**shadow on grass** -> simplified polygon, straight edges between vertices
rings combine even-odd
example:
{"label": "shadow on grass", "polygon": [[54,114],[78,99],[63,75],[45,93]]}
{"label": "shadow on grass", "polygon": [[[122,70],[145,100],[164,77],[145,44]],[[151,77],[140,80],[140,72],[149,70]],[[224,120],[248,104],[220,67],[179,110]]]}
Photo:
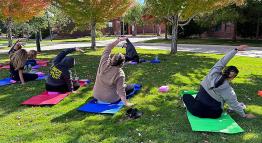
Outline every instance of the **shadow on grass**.
{"label": "shadow on grass", "polygon": [[[62,136],[54,133],[63,133],[63,137],[67,138],[66,142],[172,142],[176,141],[181,142],[203,142],[203,140],[214,141],[220,141],[222,137],[227,139],[220,142],[237,141],[244,141],[243,134],[239,134],[232,136],[223,134],[213,133],[204,134],[197,132],[192,132],[185,114],[185,110],[182,106],[178,96],[176,96],[181,89],[198,89],[199,84],[212,66],[217,62],[217,58],[208,57],[190,53],[179,53],[176,55],[168,55],[163,52],[159,52],[143,50],[138,50],[138,52],[143,51],[140,55],[143,59],[152,60],[157,54],[162,63],[159,64],[146,63],[135,65],[128,65],[124,67],[128,83],[139,83],[143,85],[142,90],[135,96],[130,101],[136,103],[135,107],[144,112],[143,116],[136,120],[130,120],[124,116],[125,108],[113,116],[107,116],[103,115],[78,112],[77,109],[91,99],[92,93],[92,86],[82,89],[80,94],[69,96],[56,106],[52,107],[52,112],[57,115],[52,116],[46,122],[40,123],[56,127],[50,128],[43,126],[38,132],[34,133],[23,132],[19,134],[22,141],[36,141],[51,135],[54,139]],[[1,87],[0,104],[0,109],[5,112],[1,113],[1,117],[9,115],[17,111],[22,112],[29,107],[21,107],[19,104],[26,99],[44,90],[44,82],[33,82],[25,86],[14,85],[7,87]],[[84,55],[76,54],[72,55],[76,58],[77,64],[75,68],[79,77],[83,79],[90,79],[94,82],[98,65],[102,51],[102,48],[97,51],[88,50]],[[243,82],[235,84],[235,89],[239,96],[240,100],[246,98],[243,94],[255,92],[260,88],[262,76],[258,75],[249,75],[240,78],[250,78],[252,82]],[[237,118],[237,122],[249,133],[260,134],[261,129],[253,124],[257,123],[260,124],[259,118],[252,121]],[[158,87],[166,84],[170,85],[171,89],[169,93],[158,93]],[[261,105],[261,100],[257,97],[248,102],[257,105]],[[54,55],[58,52],[45,52],[49,55]],[[259,139],[252,139],[252,141],[259,141]],[[27,130],[30,130],[31,124]],[[48,108],[45,112],[49,112]],[[252,131],[248,130],[252,127]],[[60,109],[61,112],[56,111]]]}

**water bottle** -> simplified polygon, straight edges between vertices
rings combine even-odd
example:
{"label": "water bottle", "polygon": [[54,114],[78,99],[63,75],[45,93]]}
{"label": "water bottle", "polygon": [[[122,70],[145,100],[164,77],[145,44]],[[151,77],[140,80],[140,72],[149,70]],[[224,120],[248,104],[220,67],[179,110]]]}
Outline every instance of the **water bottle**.
{"label": "water bottle", "polygon": [[155,61],[158,61],[158,56],[156,54]]}
{"label": "water bottle", "polygon": [[32,71],[32,67],[30,63],[28,66],[28,71],[31,72]]}

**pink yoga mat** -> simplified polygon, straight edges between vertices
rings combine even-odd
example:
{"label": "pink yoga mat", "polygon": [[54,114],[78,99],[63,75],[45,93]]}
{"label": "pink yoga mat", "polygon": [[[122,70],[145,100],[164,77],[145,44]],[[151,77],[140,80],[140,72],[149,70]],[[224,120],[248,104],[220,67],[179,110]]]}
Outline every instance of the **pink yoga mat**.
{"label": "pink yoga mat", "polygon": [[10,69],[10,65],[5,65],[1,67],[0,68],[1,69]]}
{"label": "pink yoga mat", "polygon": [[43,66],[43,67],[48,65],[48,62],[50,61],[46,60],[38,60],[36,61],[39,66]]}
{"label": "pink yoga mat", "polygon": [[[38,106],[43,105],[55,105],[57,104],[67,96],[71,93],[69,92],[65,93],[61,93],[51,92],[46,91],[44,92],[39,95],[34,96],[27,100],[22,103],[22,105],[34,105]],[[79,82],[81,87],[86,85],[87,84],[86,80],[80,80]]]}
{"label": "pink yoga mat", "polygon": [[[37,65],[40,65],[38,66],[44,67],[48,66],[48,62],[50,61],[47,60],[37,60],[36,63],[37,61]],[[0,69],[10,69],[10,65],[2,65],[2,68],[0,65]]]}
{"label": "pink yoga mat", "polygon": [[48,92],[46,91],[40,94],[41,95],[34,96],[31,98],[23,102],[22,105],[53,105],[57,104],[67,96],[71,93],[69,92],[65,93],[53,94],[48,94]]}

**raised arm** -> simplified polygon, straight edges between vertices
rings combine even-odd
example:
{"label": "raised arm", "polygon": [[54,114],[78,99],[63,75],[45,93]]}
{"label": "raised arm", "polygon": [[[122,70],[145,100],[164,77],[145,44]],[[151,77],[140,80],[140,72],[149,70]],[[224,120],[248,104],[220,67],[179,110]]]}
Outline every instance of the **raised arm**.
{"label": "raised arm", "polygon": [[[8,55],[11,55],[12,54],[16,51],[22,48],[21,45],[21,43],[18,43],[22,40],[18,39],[15,43],[10,49],[8,53]],[[18,46],[18,44],[19,44],[19,45]]]}
{"label": "raised arm", "polygon": [[221,73],[223,69],[227,64],[235,55],[238,51],[244,51],[247,47],[247,45],[240,45],[239,47],[234,49],[228,53],[213,66],[209,74],[212,76],[212,75],[217,73]]}
{"label": "raised arm", "polygon": [[104,62],[108,60],[112,50],[118,43],[127,39],[127,37],[118,37],[118,39],[106,46],[106,47],[103,53],[101,58],[100,63]]}
{"label": "raised arm", "polygon": [[79,48],[69,48],[71,49],[67,49],[61,52],[54,58],[53,63],[56,64],[57,64],[62,61],[63,58],[69,54],[75,51],[79,51],[83,53],[84,51]]}
{"label": "raised arm", "polygon": [[67,49],[61,52],[54,58],[53,63],[56,64],[57,64],[62,61],[62,58],[63,60],[65,56],[77,50],[75,49],[77,48],[69,48],[71,49]]}

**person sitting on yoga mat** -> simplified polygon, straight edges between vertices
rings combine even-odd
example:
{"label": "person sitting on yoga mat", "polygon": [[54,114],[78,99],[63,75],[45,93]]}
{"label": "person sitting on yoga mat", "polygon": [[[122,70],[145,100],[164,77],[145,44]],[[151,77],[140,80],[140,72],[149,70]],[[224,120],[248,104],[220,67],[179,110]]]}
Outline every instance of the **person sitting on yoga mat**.
{"label": "person sitting on yoga mat", "polygon": [[129,39],[126,39],[127,44],[126,42],[123,46],[125,49],[126,47],[125,62],[127,62],[131,61],[139,63],[139,57],[137,52],[134,46],[130,41]]}
{"label": "person sitting on yoga mat", "polygon": [[35,66],[37,65],[36,59],[37,55],[37,51],[33,50],[30,50],[28,53],[28,60],[27,60],[25,65],[28,66],[32,66],[30,67]]}
{"label": "person sitting on yoga mat", "polygon": [[24,68],[26,61],[28,57],[27,51],[23,49],[21,49],[16,51],[10,55],[10,76],[13,80],[17,81],[21,81],[22,84],[25,84],[25,82],[35,80],[39,77],[38,76],[37,74],[25,73],[24,72]]}
{"label": "person sitting on yoga mat", "polygon": [[62,92],[75,92],[80,86],[78,82],[77,81],[73,81],[72,75],[71,68],[73,68],[75,64],[75,59],[72,57],[65,57],[69,54],[75,51],[77,51],[84,52],[84,51],[78,48],[70,48],[72,49],[67,49],[61,52],[54,58],[53,63],[53,64],[50,69],[49,72],[46,82],[46,89],[47,91]]}
{"label": "person sitting on yoga mat", "polygon": [[188,111],[192,113],[195,116],[202,118],[218,118],[222,115],[224,103],[226,103],[236,112],[242,117],[248,118],[252,118],[256,117],[252,114],[246,114],[241,106],[238,101],[234,90],[231,86],[230,83],[237,75],[239,71],[235,66],[229,66],[225,68],[226,64],[233,58],[238,51],[244,51],[247,47],[246,45],[242,45],[234,49],[228,53],[221,59],[215,64],[208,74],[201,83],[199,91],[195,98],[189,94],[184,94],[182,99]]}
{"label": "person sitting on yoga mat", "polygon": [[130,85],[126,85],[125,82],[125,74],[123,70],[122,69],[125,59],[124,55],[120,53],[116,54],[110,58],[110,55],[112,50],[118,43],[127,39],[127,37],[119,37],[118,39],[107,46],[104,51],[101,58],[96,77],[96,81],[94,87],[94,92],[93,96],[100,102],[113,103],[117,102],[121,99],[123,101],[125,105],[129,107],[133,105],[133,104],[128,102],[126,98],[127,94],[133,91],[134,87]]}

